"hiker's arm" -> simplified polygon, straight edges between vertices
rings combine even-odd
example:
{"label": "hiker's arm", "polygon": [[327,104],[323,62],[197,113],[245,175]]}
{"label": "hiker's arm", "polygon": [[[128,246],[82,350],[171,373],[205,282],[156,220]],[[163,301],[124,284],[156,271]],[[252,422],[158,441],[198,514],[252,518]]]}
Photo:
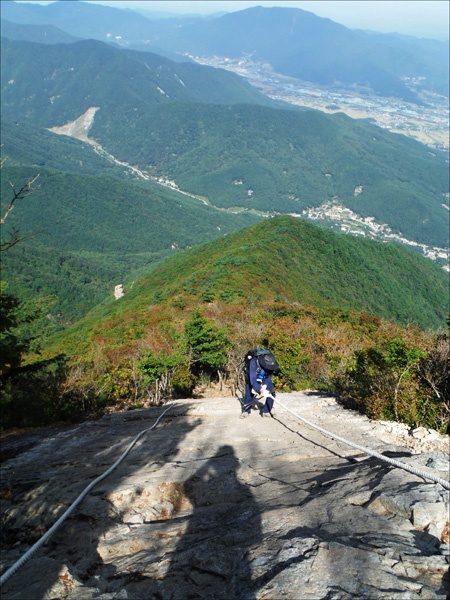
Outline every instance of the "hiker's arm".
{"label": "hiker's arm", "polygon": [[256,359],[252,359],[249,364],[249,378],[252,389],[259,394],[260,392],[261,394],[261,385],[257,380],[257,363]]}
{"label": "hiker's arm", "polygon": [[272,377],[271,375],[265,379],[263,385],[261,385],[261,393],[262,393],[264,397],[270,396],[273,397],[275,392],[275,390],[274,385],[272,381]]}

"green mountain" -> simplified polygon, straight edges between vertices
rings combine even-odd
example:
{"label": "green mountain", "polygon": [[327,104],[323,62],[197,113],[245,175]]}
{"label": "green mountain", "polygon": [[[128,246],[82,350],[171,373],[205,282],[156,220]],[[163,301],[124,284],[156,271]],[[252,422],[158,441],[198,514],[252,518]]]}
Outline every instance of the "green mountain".
{"label": "green mountain", "polygon": [[80,40],[71,35],[52,25],[30,25],[14,23],[2,18],[1,21],[1,36],[13,40],[17,40],[41,43],[45,44],[66,43],[72,43]]}
{"label": "green mountain", "polygon": [[1,185],[2,215],[12,195],[11,185],[18,190],[27,181],[39,174],[34,193],[16,204],[2,229],[4,240],[13,228],[19,229],[24,241],[2,255],[2,278],[8,281],[9,291],[24,297],[50,294],[56,301],[50,312],[57,321],[63,324],[78,319],[114,290],[114,285],[134,279],[141,270],[147,270],[176,251],[243,228],[257,221],[259,217],[249,214],[234,214],[206,205],[202,201],[163,187],[152,181],[139,180],[97,154],[90,145],[34,127],[2,120],[3,156],[7,157],[2,170]]}
{"label": "green mountain", "polygon": [[69,44],[55,44],[49,45],[3,39],[1,63],[2,116],[46,127],[61,125],[77,118],[92,106],[101,107],[101,112],[113,115],[121,122],[125,113],[143,111],[150,105],[180,102],[201,102],[222,104],[249,103],[276,106],[274,102],[267,98],[238,76],[229,72],[201,66],[193,63],[176,63],[155,54],[119,49],[97,41],[90,40]]}
{"label": "green mountain", "polygon": [[[6,229],[17,227],[26,238],[24,243],[5,255],[3,262],[3,277],[8,279],[10,291],[25,295],[43,293],[57,297],[51,314],[61,314],[60,321],[66,323],[78,318],[113,290],[114,285],[135,276],[137,270],[147,268],[178,249],[194,245],[256,222],[258,218],[249,214],[229,214],[206,205],[202,201],[162,187],[153,182],[139,180],[127,169],[101,157],[90,145],[46,131],[42,126],[65,122],[93,103],[114,114],[131,106],[162,102],[187,101],[268,102],[265,98],[237,76],[192,64],[177,65],[156,55],[121,51],[96,41],[48,46],[2,40],[2,61],[11,78],[2,80],[2,156],[7,158],[2,174],[2,203],[7,203],[11,193],[9,180],[18,188],[39,173],[39,189],[8,217]],[[33,83],[22,76],[26,73],[33,78]],[[33,76],[33,64],[38,67]]]}
{"label": "green mountain", "polygon": [[341,114],[327,115],[314,111],[290,112],[259,106],[221,106],[176,104],[168,106],[151,106],[142,112],[129,110],[121,119],[99,114],[92,129],[92,135],[116,156],[157,174],[162,172],[176,181],[180,188],[206,197],[217,207],[261,210],[273,213],[300,213],[306,208],[318,206],[332,198],[363,217],[374,216],[378,223],[386,223],[395,231],[417,242],[444,247],[448,247],[448,212],[444,205],[448,188],[448,164],[444,155],[430,153],[428,148],[404,136],[391,134],[362,120],[353,120]]}
{"label": "green mountain", "polygon": [[138,298],[144,288],[164,300],[183,293],[201,298],[246,299],[250,302],[279,299],[284,302],[297,302],[319,306],[336,306],[346,309],[362,310],[405,324],[412,323],[423,327],[444,325],[448,307],[448,275],[431,262],[394,244],[385,244],[335,233],[299,219],[287,216],[280,216],[180,254],[167,261],[150,278],[143,278],[130,292],[130,298]]}
{"label": "green mountain", "polygon": [[105,301],[70,329],[54,338],[52,346],[66,349],[67,353],[88,351],[92,338],[100,334],[106,345],[118,348],[146,336],[158,320],[169,326],[171,307],[184,308],[187,315],[192,307],[216,305],[215,314],[247,303],[252,310],[266,302],[281,302],[280,306],[298,304],[326,309],[361,310],[404,325],[412,324],[435,329],[445,325],[445,318],[448,307],[448,279],[446,274],[430,261],[393,244],[384,244],[338,234],[293,217],[279,216],[206,244],[181,252],[165,261],[150,274],[144,275],[125,288],[125,295],[122,299]]}
{"label": "green mountain", "polygon": [[3,40],[2,105],[3,117],[45,127],[62,125],[79,117],[90,107],[98,107],[90,135],[117,158],[158,175],[168,176],[186,191],[207,197],[212,204],[224,208],[252,209],[276,213],[299,213],[333,198],[363,217],[373,216],[380,223],[386,223],[391,229],[416,242],[444,247],[448,245],[447,211],[443,205],[448,188],[448,167],[445,154],[431,154],[428,148],[403,136],[393,135],[364,121],[353,120],[341,115],[327,115],[313,111],[279,110],[266,105],[271,102],[234,74],[193,64],[177,64],[154,54],[120,50],[92,40],[62,45],[45,45]]}

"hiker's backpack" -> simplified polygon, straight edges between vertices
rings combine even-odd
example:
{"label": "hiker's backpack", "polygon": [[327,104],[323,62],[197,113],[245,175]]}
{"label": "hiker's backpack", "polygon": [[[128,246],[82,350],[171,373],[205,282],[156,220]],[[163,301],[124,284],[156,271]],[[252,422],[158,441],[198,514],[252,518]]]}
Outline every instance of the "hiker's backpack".
{"label": "hiker's backpack", "polygon": [[257,369],[257,373],[261,371],[273,373],[279,369],[279,366],[273,354],[268,350],[261,347],[250,349],[246,354],[244,360],[244,373],[245,381],[249,384],[249,365],[251,360],[256,357],[258,365]]}

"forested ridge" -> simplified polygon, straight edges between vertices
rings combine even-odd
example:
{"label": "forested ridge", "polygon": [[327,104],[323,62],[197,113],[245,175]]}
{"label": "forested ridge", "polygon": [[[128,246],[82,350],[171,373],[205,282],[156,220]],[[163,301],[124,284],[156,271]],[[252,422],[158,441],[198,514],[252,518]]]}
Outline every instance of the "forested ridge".
{"label": "forested ridge", "polygon": [[[112,407],[141,406],[171,397],[189,397],[201,382],[219,380],[236,394],[241,360],[248,346],[266,345],[276,353],[281,369],[276,384],[283,390],[313,388],[341,395],[342,401],[376,418],[397,418],[415,426],[422,424],[446,430],[448,407],[448,341],[445,333],[446,275],[436,265],[399,247],[343,236],[291,217],[277,217],[239,232],[179,253],[128,286],[122,299],[104,301],[65,332],[55,332],[38,349],[29,344],[24,366],[6,370],[9,393],[3,394],[3,409],[8,423],[48,422],[55,418],[74,419]],[[29,402],[27,368],[33,372],[34,400]],[[20,322],[6,328],[21,345]],[[41,381],[39,374],[42,365],[52,370]]]}

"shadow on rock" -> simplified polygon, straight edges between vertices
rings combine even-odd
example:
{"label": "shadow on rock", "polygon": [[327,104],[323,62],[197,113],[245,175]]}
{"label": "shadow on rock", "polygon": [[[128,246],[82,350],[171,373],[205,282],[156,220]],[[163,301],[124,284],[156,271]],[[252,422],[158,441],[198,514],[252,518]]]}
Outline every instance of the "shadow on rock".
{"label": "shadow on rock", "polygon": [[128,591],[137,597],[142,597],[169,600],[192,598],[203,598],[252,600],[252,577],[247,555],[249,546],[258,543],[261,538],[260,511],[248,487],[238,480],[237,471],[239,464],[232,447],[225,444],[195,472],[184,484],[184,492],[193,509],[186,528],[172,555],[168,569],[161,582],[149,580],[127,586]]}
{"label": "shadow on rock", "polygon": [[[182,405],[177,408],[184,414],[169,414],[156,429],[147,433],[118,467],[87,496],[44,546],[8,580],[2,590],[2,598],[25,599],[51,597],[63,598],[70,594],[82,594],[83,598],[90,598],[101,592],[118,593],[122,588],[122,582],[117,576],[113,558],[122,551],[121,541],[127,538],[134,524],[130,517],[132,513],[143,523],[146,517],[138,514],[135,508],[153,487],[152,478],[159,465],[177,457],[179,442],[202,421],[188,419],[185,414],[190,405]],[[152,425],[160,413],[161,409],[150,409],[137,414],[123,413],[108,416],[96,422],[87,422],[72,430],[45,440],[31,451],[4,464],[3,476],[12,491],[2,511],[3,526],[10,545],[7,559],[5,547],[2,557],[7,568],[21,557],[29,546],[40,538],[88,485],[114,464],[138,433]]]}

